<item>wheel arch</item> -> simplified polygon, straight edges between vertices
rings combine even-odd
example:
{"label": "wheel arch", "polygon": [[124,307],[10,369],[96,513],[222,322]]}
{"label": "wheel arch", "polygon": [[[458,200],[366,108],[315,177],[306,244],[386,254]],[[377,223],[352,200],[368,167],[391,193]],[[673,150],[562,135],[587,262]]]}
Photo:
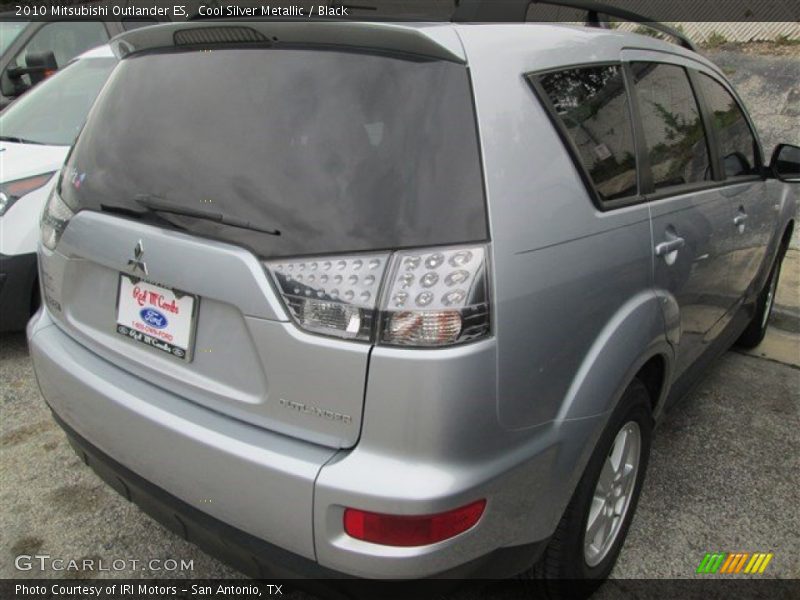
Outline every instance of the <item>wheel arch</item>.
{"label": "wheel arch", "polygon": [[650,393],[654,417],[660,414],[666,393],[674,359],[674,350],[667,340],[660,298],[650,290],[646,290],[632,298],[618,310],[603,329],[588,352],[576,374],[559,412],[558,419],[582,418],[611,412],[617,405],[625,390],[635,378],[640,377]]}

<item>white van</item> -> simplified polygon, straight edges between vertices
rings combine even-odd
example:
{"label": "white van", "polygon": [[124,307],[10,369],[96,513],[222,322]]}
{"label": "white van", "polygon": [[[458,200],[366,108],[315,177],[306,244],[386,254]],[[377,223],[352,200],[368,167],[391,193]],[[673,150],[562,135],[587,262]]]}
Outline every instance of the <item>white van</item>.
{"label": "white van", "polygon": [[108,44],[82,54],[60,71],[22,97],[0,115],[0,331],[22,330],[38,304],[36,250],[39,234],[39,217],[55,180],[54,175],[61,167],[95,99],[117,62]]}

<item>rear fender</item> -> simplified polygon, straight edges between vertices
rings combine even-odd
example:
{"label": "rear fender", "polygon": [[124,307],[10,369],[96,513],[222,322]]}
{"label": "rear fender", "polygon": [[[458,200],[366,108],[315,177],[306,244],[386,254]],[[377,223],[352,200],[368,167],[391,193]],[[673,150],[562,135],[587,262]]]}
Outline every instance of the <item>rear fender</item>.
{"label": "rear fender", "polygon": [[[653,291],[647,289],[633,297],[616,312],[601,331],[586,355],[566,395],[557,418],[563,420],[584,418],[612,411],[625,390],[641,367],[654,356],[660,355],[664,358],[666,369],[664,381],[669,381],[669,375],[674,356],[673,350],[666,338],[664,318],[661,306],[661,301]],[[658,398],[654,400],[654,417],[659,414],[667,386],[663,386]]]}

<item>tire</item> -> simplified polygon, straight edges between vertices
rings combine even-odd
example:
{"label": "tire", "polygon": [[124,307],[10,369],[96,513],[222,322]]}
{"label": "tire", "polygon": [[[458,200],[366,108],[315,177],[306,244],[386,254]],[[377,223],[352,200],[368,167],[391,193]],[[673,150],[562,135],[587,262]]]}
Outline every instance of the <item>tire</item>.
{"label": "tire", "polygon": [[[630,526],[644,480],[651,444],[653,426],[650,395],[642,382],[636,378],[626,390],[602,434],[572,497],[540,561],[521,577],[536,580],[536,591],[549,598],[587,598],[609,575],[616,561]],[[598,486],[601,474],[606,475],[607,462],[613,468],[612,452],[619,448],[618,436],[625,430],[634,442],[634,428],[638,428],[639,456],[635,474],[630,474],[631,487],[620,516],[615,515],[623,496],[615,496],[613,509],[597,499],[605,495]],[[606,510],[613,510],[615,514],[611,517],[610,542],[607,546],[598,544],[591,547],[600,549],[595,553],[586,546],[588,519]],[[604,539],[600,530],[594,539]]]}
{"label": "tire", "polygon": [[751,321],[736,342],[736,345],[745,348],[755,348],[762,342],[766,334],[777,290],[782,262],[784,255],[784,250],[782,249],[778,256],[765,286],[758,297],[755,312]]}

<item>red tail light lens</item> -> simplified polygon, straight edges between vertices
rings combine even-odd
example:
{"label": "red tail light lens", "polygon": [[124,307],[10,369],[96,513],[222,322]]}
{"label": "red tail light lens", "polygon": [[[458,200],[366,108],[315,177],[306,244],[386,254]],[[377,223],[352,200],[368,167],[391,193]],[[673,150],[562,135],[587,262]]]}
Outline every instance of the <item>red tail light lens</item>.
{"label": "red tail light lens", "polygon": [[447,512],[431,515],[419,516],[393,515],[374,513],[351,508],[344,510],[344,531],[353,538],[381,545],[406,547],[427,545],[439,542],[455,536],[473,527],[479,520],[484,512],[486,501],[481,500]]}

